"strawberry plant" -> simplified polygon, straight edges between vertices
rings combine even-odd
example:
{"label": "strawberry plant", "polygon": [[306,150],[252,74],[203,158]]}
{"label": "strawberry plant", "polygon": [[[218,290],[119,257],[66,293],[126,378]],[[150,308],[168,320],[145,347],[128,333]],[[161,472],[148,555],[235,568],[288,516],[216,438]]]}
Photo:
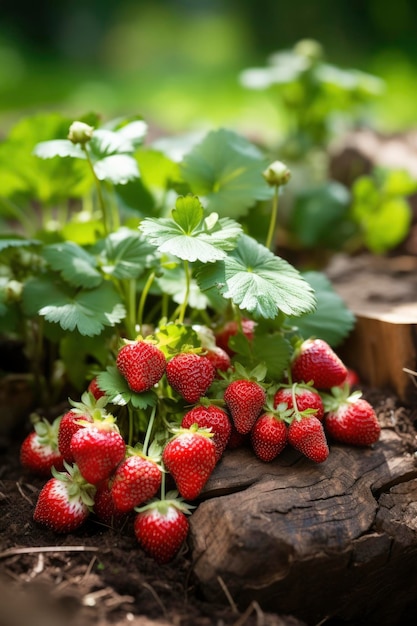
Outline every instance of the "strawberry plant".
{"label": "strawberry plant", "polygon": [[[37,400],[43,408],[70,394],[70,407],[60,417],[55,439],[65,471],[55,475],[37,507],[34,519],[59,532],[75,528],[91,514],[109,522],[132,513],[137,541],[161,564],[173,558],[187,535],[191,501],[197,500],[226,451],[246,439],[261,460],[269,463],[290,444],[312,462],[323,463],[329,454],[321,396],[346,382],[348,370],[333,350],[352,329],[355,319],[320,272],[302,273],[278,254],[276,243],[277,204],[290,182],[290,172],[282,162],[268,162],[267,155],[243,137],[224,129],[210,132],[191,143],[177,137],[146,144],[146,124],[140,119],[115,120],[102,126],[94,115],[69,124],[63,134],[63,120],[47,115],[20,123],[2,145],[3,165],[8,173],[2,205],[5,233],[0,240],[0,326],[2,334],[22,340],[39,393]],[[40,173],[39,179],[27,178],[4,157],[22,154]],[[251,235],[249,213],[269,203],[270,209],[266,222]],[[77,508],[77,516],[64,521],[65,508]],[[48,520],[48,499],[53,517]],[[47,135],[39,141],[40,128]]]}

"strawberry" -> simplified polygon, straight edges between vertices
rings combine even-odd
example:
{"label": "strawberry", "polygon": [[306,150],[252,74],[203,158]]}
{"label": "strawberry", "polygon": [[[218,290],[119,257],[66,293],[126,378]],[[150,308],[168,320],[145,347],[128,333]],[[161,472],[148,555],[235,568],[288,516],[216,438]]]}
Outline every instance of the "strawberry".
{"label": "strawberry", "polygon": [[210,432],[205,429],[199,429],[197,424],[193,424],[189,429],[177,429],[173,438],[165,445],[162,456],[165,467],[171,474],[175,482],[180,495],[185,499],[194,500],[200,493],[216,465],[216,448]]}
{"label": "strawberry", "polygon": [[155,500],[147,505],[138,510],[138,513],[134,521],[134,532],[137,540],[144,550],[160,564],[164,564],[169,562],[175,557],[186,538],[189,530],[189,524],[186,514],[190,512],[189,507],[179,499],[169,498],[170,494],[167,494],[167,499],[159,500]]}
{"label": "strawberry", "polygon": [[176,355],[168,362],[166,369],[166,376],[169,384],[176,392],[190,404],[196,403],[207,391],[211,385],[215,377],[215,369],[209,359],[205,357],[192,352],[184,352]]}
{"label": "strawberry", "polygon": [[261,460],[267,462],[271,461],[278,456],[285,447],[287,443],[287,427],[284,421],[274,412],[265,412],[257,419],[251,431],[251,444],[256,456]]}
{"label": "strawberry", "polygon": [[360,393],[355,392],[347,398],[343,398],[330,410],[326,414],[324,423],[326,432],[332,439],[339,442],[357,446],[366,446],[374,444],[379,438],[381,429],[377,416],[372,406],[364,399],[360,397]]}
{"label": "strawberry", "polygon": [[238,432],[242,434],[249,433],[261,412],[266,399],[266,393],[263,387],[256,381],[244,379],[239,379],[230,383],[227,387],[224,393],[224,400],[230,412],[235,427]]}
{"label": "strawberry", "polygon": [[240,322],[233,320],[229,320],[221,327],[215,330],[215,334],[216,344],[231,356],[235,353],[229,345],[229,339],[241,332],[250,341],[252,341],[254,337],[254,332],[256,325],[255,321],[244,317]]}
{"label": "strawberry", "polygon": [[90,426],[78,430],[73,436],[71,440],[71,451],[82,476],[91,484],[96,485],[110,476],[119,463],[124,459],[126,449],[126,445],[115,424],[110,415],[106,419],[101,422],[96,422]]}
{"label": "strawberry", "polygon": [[209,359],[216,371],[216,378],[219,377],[218,371],[225,372],[229,370],[232,367],[230,355],[222,348],[218,346],[214,346],[207,350],[204,356]]}
{"label": "strawberry", "polygon": [[110,479],[106,479],[100,482],[96,487],[96,491],[94,498],[93,510],[98,519],[105,524],[112,526],[121,522],[124,516],[121,512],[116,509],[111,493],[112,477]]}
{"label": "strawberry", "polygon": [[323,426],[319,419],[313,415],[306,415],[299,418],[294,418],[288,429],[288,442],[297,450],[309,459],[318,463],[324,462],[327,458],[329,454],[329,450]]}
{"label": "strawberry", "polygon": [[205,428],[210,429],[213,434],[213,440],[216,450],[216,463],[221,458],[229,440],[231,432],[231,423],[228,414],[221,408],[213,404],[205,405],[201,404],[188,411],[183,417],[181,424],[181,428],[190,428],[193,424],[197,424],[201,428]]}
{"label": "strawberry", "polygon": [[345,381],[347,374],[347,368],[328,343],[320,339],[306,339],[295,351],[291,366],[292,381],[306,383],[311,382],[316,389],[328,389],[339,385]]}
{"label": "strawberry", "polygon": [[142,340],[127,343],[119,350],[116,361],[116,365],[118,369],[127,382],[132,391],[139,393],[149,390],[161,379],[165,371],[166,365],[165,355],[158,347],[148,341]]}
{"label": "strawberry", "polygon": [[116,510],[121,512],[126,513],[141,505],[155,496],[161,486],[162,476],[162,470],[155,460],[132,449],[129,456],[119,464],[114,473],[111,489],[111,494]]}
{"label": "strawberry", "polygon": [[322,399],[319,393],[310,387],[300,384],[296,384],[290,387],[281,387],[275,394],[273,404],[274,408],[276,408],[281,404],[286,404],[287,408],[294,408],[294,400],[296,404],[296,408],[300,413],[308,409],[313,409],[316,411],[314,415],[321,421],[323,420],[324,412],[324,407]]}
{"label": "strawberry", "polygon": [[97,400],[104,396],[105,396],[105,392],[100,388],[98,384],[97,377],[94,377],[90,382],[87,388],[87,392],[91,393],[94,397]]}
{"label": "strawberry", "polygon": [[43,476],[47,476],[51,474],[51,468],[54,466],[56,470],[61,471],[64,469],[64,459],[58,448],[58,431],[61,417],[54,419],[52,424],[45,419],[39,421],[34,424],[34,430],[26,436],[20,447],[20,461],[22,466],[30,471]]}
{"label": "strawberry", "polygon": [[80,527],[88,517],[94,502],[93,498],[95,489],[84,480],[76,466],[71,467],[66,463],[66,471],[58,473],[53,470],[53,476],[44,486],[39,494],[33,516],[34,521],[43,524],[57,533],[72,532]]}
{"label": "strawberry", "polygon": [[70,401],[72,408],[62,416],[59,426],[58,433],[58,446],[61,454],[68,463],[74,463],[74,458],[71,449],[71,443],[72,437],[79,429],[84,428],[86,424],[93,423],[94,419],[102,419],[106,414],[104,407],[107,402],[105,395],[97,400],[88,392],[84,392],[81,397],[81,402]]}

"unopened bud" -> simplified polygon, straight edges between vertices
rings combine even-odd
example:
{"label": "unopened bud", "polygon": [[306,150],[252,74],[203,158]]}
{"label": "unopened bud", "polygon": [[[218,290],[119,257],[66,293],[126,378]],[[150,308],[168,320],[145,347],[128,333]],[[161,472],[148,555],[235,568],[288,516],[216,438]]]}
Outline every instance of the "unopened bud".
{"label": "unopened bud", "polygon": [[314,39],[303,39],[298,42],[294,47],[294,51],[299,55],[307,59],[313,63],[320,61],[323,59],[324,54],[322,45]]}
{"label": "unopened bud", "polygon": [[282,186],[287,184],[291,177],[291,173],[287,166],[283,162],[279,161],[275,161],[271,163],[263,173],[263,177],[270,186]]}
{"label": "unopened bud", "polygon": [[75,144],[84,144],[90,141],[93,135],[94,128],[85,123],[78,121],[74,121],[71,125],[69,129],[68,139]]}
{"label": "unopened bud", "polygon": [[23,289],[23,285],[21,282],[14,280],[10,280],[6,286],[6,301],[10,303],[13,302],[18,302],[21,298],[22,293]]}

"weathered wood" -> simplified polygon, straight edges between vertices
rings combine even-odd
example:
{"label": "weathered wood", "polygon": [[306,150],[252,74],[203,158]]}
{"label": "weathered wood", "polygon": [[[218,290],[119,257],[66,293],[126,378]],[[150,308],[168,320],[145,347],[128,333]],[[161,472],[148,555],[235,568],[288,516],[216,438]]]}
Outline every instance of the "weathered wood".
{"label": "weathered wood", "polygon": [[[412,523],[413,529],[407,545],[398,544],[389,525],[391,510],[382,497],[399,489],[407,490],[417,477],[417,468],[412,455],[405,453],[402,439],[392,429],[384,429],[380,440],[373,448],[365,449],[333,444],[328,460],[320,465],[312,463],[291,449],[285,450],[274,462],[267,464],[258,461],[250,450],[241,449],[227,453],[216,469],[205,489],[203,500],[191,518],[191,534],[196,575],[207,597],[213,600],[224,600],[224,585],[239,606],[243,607],[255,599],[265,610],[292,615],[313,625],[331,616],[361,624],[394,624],[384,618],[387,602],[386,589],[401,590],[398,602],[389,595],[389,600],[398,611],[415,598],[415,581],[410,588],[409,577],[417,582],[417,560],[398,558],[405,553],[417,554],[416,524],[411,515],[400,521],[406,529]],[[380,512],[379,500],[384,502],[385,519]]]}
{"label": "weathered wood", "polygon": [[377,388],[390,388],[405,402],[409,404],[417,400],[417,388],[413,381],[413,377],[406,373],[404,369],[416,370],[417,360],[417,258],[408,256],[391,259],[362,256],[358,258],[337,258],[329,268],[328,273],[336,290],[356,317],[356,326],[339,350],[340,355],[347,364],[357,371],[363,383]]}

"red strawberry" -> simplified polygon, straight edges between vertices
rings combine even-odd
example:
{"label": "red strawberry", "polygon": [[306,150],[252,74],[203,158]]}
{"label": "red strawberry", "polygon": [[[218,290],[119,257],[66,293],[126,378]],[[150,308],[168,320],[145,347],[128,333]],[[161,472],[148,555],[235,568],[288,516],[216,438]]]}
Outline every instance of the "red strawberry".
{"label": "red strawberry", "polygon": [[166,360],[162,351],[156,346],[148,341],[141,340],[127,343],[119,350],[116,361],[117,368],[124,377],[132,390],[139,393],[149,390],[161,379],[165,371],[166,365]]}
{"label": "red strawberry", "polygon": [[117,510],[124,513],[133,510],[134,507],[141,505],[155,496],[161,486],[162,474],[160,466],[151,458],[139,453],[132,453],[132,456],[130,456],[120,463],[113,476],[113,480],[111,490],[112,499]]}
{"label": "red strawberry", "polygon": [[94,502],[93,497],[95,489],[82,478],[76,466],[71,467],[67,465],[67,472],[58,473],[53,471],[54,475],[44,486],[39,494],[33,517],[34,521],[43,524],[55,532],[61,533],[73,531],[80,527],[87,518]]}
{"label": "red strawberry", "polygon": [[59,471],[64,470],[63,457],[58,448],[58,431],[61,417],[54,419],[52,424],[45,419],[34,424],[34,430],[28,434],[22,443],[20,450],[20,461],[23,467],[39,475],[47,476],[51,474],[52,467]]}
{"label": "red strawberry", "polygon": [[105,396],[105,392],[100,388],[97,381],[97,376],[90,381],[90,382],[87,388],[87,392],[91,393],[94,397],[97,400],[104,396]]}
{"label": "red strawberry", "polygon": [[275,393],[273,402],[274,408],[277,408],[279,404],[286,404],[288,408],[294,408],[294,398],[296,403],[296,408],[300,413],[308,409],[312,409],[316,410],[315,416],[321,421],[323,420],[324,412],[324,407],[322,399],[318,392],[306,386],[296,384],[290,387],[282,387]]}
{"label": "red strawberry", "polygon": [[119,523],[125,515],[116,509],[111,492],[112,478],[104,480],[97,485],[96,492],[94,496],[94,501],[93,510],[98,519],[109,526]]}
{"label": "red strawberry", "polygon": [[264,389],[258,382],[245,379],[240,379],[232,382],[227,386],[224,395],[224,399],[232,417],[236,430],[241,434],[245,434],[249,433],[261,412],[266,399],[266,393]]}
{"label": "red strawberry", "polygon": [[319,419],[312,415],[307,415],[297,419],[295,418],[291,423],[288,429],[288,442],[297,450],[309,459],[319,463],[324,462],[327,458],[329,454],[329,450],[323,426]]}
{"label": "red strawberry", "polygon": [[379,438],[381,430],[376,414],[372,406],[364,399],[353,393],[350,397],[340,403],[338,407],[330,411],[326,414],[324,423],[327,434],[336,441],[357,446],[365,446],[374,444]]}
{"label": "red strawberry", "polygon": [[261,415],[256,421],[251,431],[251,443],[256,456],[261,460],[267,462],[271,461],[278,456],[285,447],[287,443],[287,427],[284,421],[274,413],[266,412]]}
{"label": "red strawberry", "polygon": [[181,424],[181,428],[190,428],[193,424],[197,424],[201,428],[205,428],[210,429],[213,434],[213,440],[216,450],[216,463],[221,458],[229,440],[231,433],[231,423],[228,414],[222,409],[213,404],[210,404],[206,406],[201,404],[188,411],[183,417]]}
{"label": "red strawberry", "polygon": [[204,429],[200,429],[195,424],[188,429],[178,429],[174,437],[166,444],[162,454],[162,458],[166,469],[171,473],[180,494],[185,499],[192,500],[197,498],[215,467],[216,461],[216,449],[210,433]]}
{"label": "red strawberry", "polygon": [[244,317],[241,321],[241,326],[237,320],[231,320],[227,322],[220,328],[215,331],[216,344],[224,350],[231,356],[233,356],[234,352],[232,348],[230,348],[229,343],[230,338],[236,335],[241,331],[249,341],[252,341],[254,337],[254,332],[256,325],[255,321]]}
{"label": "red strawberry", "polygon": [[190,352],[185,352],[175,355],[168,363],[166,369],[166,375],[168,382],[172,388],[184,398],[188,403],[193,404],[197,402],[206,393],[213,381],[215,376],[215,370],[209,359],[203,356]]}
{"label": "red strawberry", "polygon": [[90,484],[97,485],[104,479],[108,478],[125,456],[126,444],[111,419],[107,418],[106,420],[78,430],[73,436],[71,440],[71,449],[75,462],[79,468],[81,474]]}
{"label": "red strawberry", "polygon": [[212,364],[216,371],[216,377],[218,377],[217,371],[224,372],[228,371],[231,367],[231,359],[229,355],[225,350],[218,346],[215,346],[208,349],[204,356],[210,360]]}
{"label": "red strawberry", "polygon": [[320,339],[306,339],[295,352],[291,367],[292,380],[296,382],[311,382],[316,389],[328,389],[339,385],[345,381],[347,374],[347,368],[328,343]]}
{"label": "red strawberry", "polygon": [[[142,548],[160,564],[164,564],[170,562],[176,555],[187,536],[189,528],[189,523],[185,513],[189,513],[189,507],[179,499],[165,499],[163,500],[156,500],[140,509],[134,521],[134,532],[137,539]],[[168,498],[170,494],[166,494]]]}
{"label": "red strawberry", "polygon": [[105,395],[99,399],[97,401],[92,394],[85,392],[81,398],[81,402],[70,401],[73,408],[63,415],[59,425],[58,436],[58,444],[59,450],[64,458],[69,463],[74,463],[74,458],[71,449],[71,443],[72,437],[79,429],[84,428],[86,424],[91,423],[96,419],[101,420],[106,414],[104,407],[107,402]]}

